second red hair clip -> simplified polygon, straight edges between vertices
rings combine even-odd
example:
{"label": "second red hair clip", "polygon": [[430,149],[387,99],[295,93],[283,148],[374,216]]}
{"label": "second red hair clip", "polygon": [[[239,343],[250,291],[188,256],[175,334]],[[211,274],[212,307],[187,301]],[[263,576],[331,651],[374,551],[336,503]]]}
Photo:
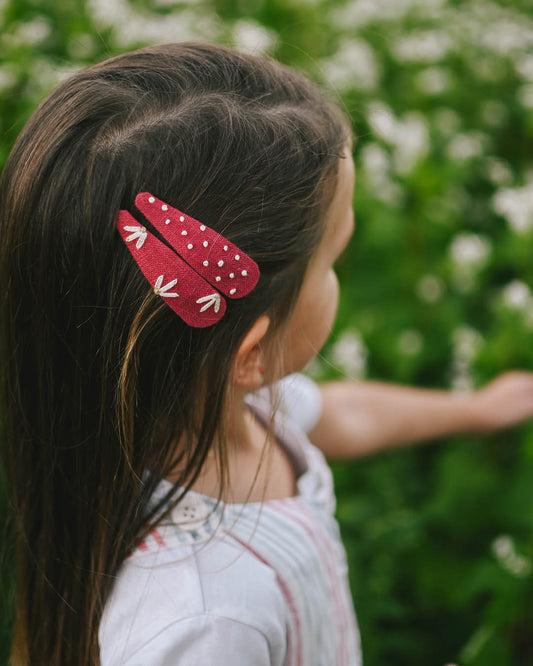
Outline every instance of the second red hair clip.
{"label": "second red hair clip", "polygon": [[117,227],[124,242],[155,292],[188,324],[195,327],[209,326],[220,320],[226,309],[226,302],[218,290],[231,298],[240,298],[251,292],[259,280],[259,268],[254,260],[223,236],[207,226],[157,198],[148,191],[137,195],[135,202],[136,206],[170,244],[173,250],[160,241],[125,209],[118,212]]}

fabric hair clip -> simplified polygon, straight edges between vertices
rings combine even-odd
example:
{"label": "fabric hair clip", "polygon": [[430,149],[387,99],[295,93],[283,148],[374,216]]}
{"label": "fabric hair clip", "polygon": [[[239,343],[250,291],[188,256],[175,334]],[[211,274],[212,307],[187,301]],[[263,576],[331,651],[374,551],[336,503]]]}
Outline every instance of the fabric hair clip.
{"label": "fabric hair clip", "polygon": [[220,292],[232,299],[242,298],[251,292],[257,284],[260,273],[257,263],[222,235],[202,223],[160,200],[149,192],[142,192],[135,197],[135,205],[168,242],[173,249],[163,243],[142,225],[126,210],[119,210],[117,228],[124,242],[154,291],[189,325],[195,327],[207,327],[219,321],[225,313],[226,301]]}

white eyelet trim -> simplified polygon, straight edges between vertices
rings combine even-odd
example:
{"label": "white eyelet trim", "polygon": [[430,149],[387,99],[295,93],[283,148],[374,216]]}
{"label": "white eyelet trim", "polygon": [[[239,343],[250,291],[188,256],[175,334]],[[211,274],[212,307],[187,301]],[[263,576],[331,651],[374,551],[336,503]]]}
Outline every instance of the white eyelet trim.
{"label": "white eyelet trim", "polygon": [[199,529],[209,519],[213,512],[212,508],[203,500],[194,496],[190,496],[184,498],[172,511],[172,519],[183,531],[191,531]]}

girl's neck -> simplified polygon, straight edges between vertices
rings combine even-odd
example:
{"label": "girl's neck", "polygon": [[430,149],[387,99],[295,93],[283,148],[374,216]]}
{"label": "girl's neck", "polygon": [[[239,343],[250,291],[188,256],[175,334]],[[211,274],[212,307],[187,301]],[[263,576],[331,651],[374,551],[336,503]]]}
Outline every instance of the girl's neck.
{"label": "girl's neck", "polygon": [[[226,503],[238,503],[277,499],[293,496],[297,493],[296,484],[296,472],[282,444],[274,437],[268,438],[266,429],[244,400],[244,392],[238,400],[228,427],[228,440],[227,444],[229,485],[222,498]],[[210,453],[198,478],[191,488],[195,491],[213,497],[218,497],[220,493],[220,480],[218,466],[214,455]],[[169,482],[175,482],[179,476],[179,470],[166,477]],[[190,446],[192,442],[185,442],[182,438],[178,446]]]}

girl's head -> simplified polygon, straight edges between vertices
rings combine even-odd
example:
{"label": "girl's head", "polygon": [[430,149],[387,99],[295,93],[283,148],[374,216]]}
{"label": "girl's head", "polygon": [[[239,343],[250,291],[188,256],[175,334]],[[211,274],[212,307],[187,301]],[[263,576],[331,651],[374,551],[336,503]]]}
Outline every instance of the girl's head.
{"label": "girl's head", "polygon": [[[286,67],[214,45],[185,43],[149,48],[112,58],[72,76],[47,97],[25,126],[5,166],[0,189],[0,266],[3,433],[18,539],[18,593],[15,650],[20,663],[97,663],[97,625],[113,573],[143,534],[142,528],[162,507],[146,508],[155,486],[176,464],[181,472],[175,488],[192,485],[213,446],[224,478],[225,415],[236,390],[247,388],[236,373],[260,348],[268,382],[300,368],[324,343],[336,308],[337,286],[331,265],[350,226],[351,177],[350,128],[345,118],[309,81]],[[249,296],[227,303],[226,313],[215,326],[191,329],[154,293],[117,233],[115,224],[119,209],[132,210],[136,193],[148,191],[226,236],[259,264],[260,280]],[[195,444],[175,452],[175,442],[185,440]],[[146,468],[153,473],[141,483]]]}

